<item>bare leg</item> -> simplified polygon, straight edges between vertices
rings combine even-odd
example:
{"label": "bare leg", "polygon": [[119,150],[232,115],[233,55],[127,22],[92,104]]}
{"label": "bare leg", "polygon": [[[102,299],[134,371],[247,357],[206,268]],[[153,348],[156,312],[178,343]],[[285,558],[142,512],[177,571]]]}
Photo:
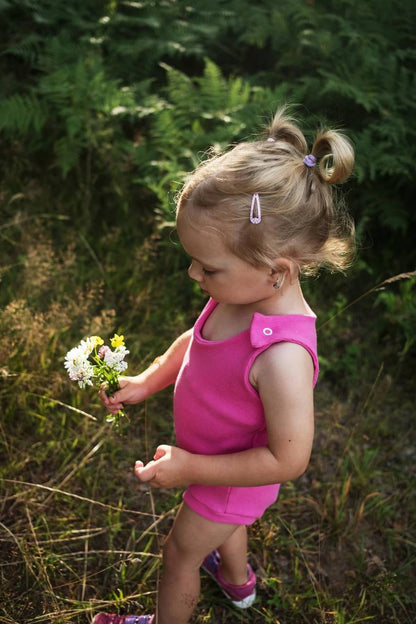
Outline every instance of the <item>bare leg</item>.
{"label": "bare leg", "polygon": [[179,512],[174,525],[166,541],[163,554],[163,572],[159,587],[156,624],[187,624],[199,600],[200,588],[200,565],[207,554],[221,545],[227,542],[231,535],[238,529],[238,525],[213,522],[196,514],[184,503]]}
{"label": "bare leg", "polygon": [[218,549],[221,559],[221,576],[229,583],[235,585],[244,585],[247,581],[247,531],[245,526],[242,525],[238,527]]}

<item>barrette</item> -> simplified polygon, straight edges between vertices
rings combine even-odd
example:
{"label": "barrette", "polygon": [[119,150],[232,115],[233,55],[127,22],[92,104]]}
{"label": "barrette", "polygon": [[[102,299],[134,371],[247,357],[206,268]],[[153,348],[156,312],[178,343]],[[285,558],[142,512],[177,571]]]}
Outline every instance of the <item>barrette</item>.
{"label": "barrette", "polygon": [[[261,209],[259,195],[258,193],[254,193],[252,197],[251,205],[250,210],[250,221],[251,223],[256,225],[260,223],[261,221]],[[255,214],[255,207],[256,209],[256,217]]]}

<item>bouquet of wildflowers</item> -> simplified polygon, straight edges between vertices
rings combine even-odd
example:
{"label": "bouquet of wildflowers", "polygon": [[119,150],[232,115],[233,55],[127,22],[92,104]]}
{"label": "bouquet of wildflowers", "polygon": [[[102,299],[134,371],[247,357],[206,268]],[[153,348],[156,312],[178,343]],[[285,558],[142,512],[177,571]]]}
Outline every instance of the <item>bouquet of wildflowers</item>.
{"label": "bouquet of wildflowers", "polygon": [[[77,381],[80,388],[95,385],[99,387],[104,383],[106,394],[110,396],[119,389],[118,377],[129,365],[123,360],[129,352],[126,348],[124,342],[124,336],[115,334],[110,341],[112,349],[106,345],[100,336],[92,336],[82,340],[78,346],[70,350],[66,355],[64,365],[72,381]],[[107,415],[107,422],[113,422],[115,427],[119,426],[120,420],[125,414],[121,410],[115,415]]]}

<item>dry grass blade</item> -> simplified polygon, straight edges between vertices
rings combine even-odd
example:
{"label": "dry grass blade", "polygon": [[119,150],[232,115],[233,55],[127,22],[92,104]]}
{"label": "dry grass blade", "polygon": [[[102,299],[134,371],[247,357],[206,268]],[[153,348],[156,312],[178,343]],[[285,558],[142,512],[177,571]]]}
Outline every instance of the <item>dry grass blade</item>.
{"label": "dry grass blade", "polygon": [[[119,507],[115,505],[110,505],[97,500],[94,500],[90,498],[81,496],[71,492],[61,490],[51,487],[45,485],[21,481],[13,479],[1,479],[3,482],[31,488],[37,488],[42,490],[46,490],[53,493],[73,498],[114,511],[141,516],[149,516],[153,519],[153,514],[145,512]],[[22,496],[23,492],[20,492],[7,498],[10,500]],[[166,514],[164,514],[157,519],[156,522],[161,521]]]}
{"label": "dry grass blade", "polygon": [[97,421],[97,418],[90,414],[73,406],[48,396],[35,393],[31,392],[28,392],[27,395],[46,400],[55,404],[66,408],[76,413],[84,416],[93,421]]}
{"label": "dry grass blade", "polygon": [[411,272],[407,272],[401,273],[391,277],[384,280],[365,292],[361,295],[349,303],[319,326],[318,329],[321,329],[330,323],[336,318],[342,314],[347,310],[368,296],[372,293],[377,291],[389,284],[399,281],[416,277],[416,271]]}
{"label": "dry grass blade", "polygon": [[36,549],[39,560],[39,564],[38,567],[40,575],[43,579],[48,590],[49,595],[51,599],[54,604],[56,611],[59,612],[59,606],[56,598],[55,593],[50,580],[47,569],[44,559],[42,551],[38,542],[36,533],[28,507],[26,505],[25,510],[29,525]]}

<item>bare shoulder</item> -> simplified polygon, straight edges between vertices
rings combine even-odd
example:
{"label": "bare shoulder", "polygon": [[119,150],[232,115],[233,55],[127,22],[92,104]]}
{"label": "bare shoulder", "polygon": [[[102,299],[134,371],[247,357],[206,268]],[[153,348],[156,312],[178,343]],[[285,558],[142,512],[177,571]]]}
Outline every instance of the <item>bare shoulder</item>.
{"label": "bare shoulder", "polygon": [[312,358],[309,352],[302,346],[296,343],[288,342],[280,342],[272,345],[260,354],[255,360],[251,368],[249,377],[252,385],[258,389],[261,384],[266,380],[275,384],[284,383],[286,387],[310,386],[312,389],[314,372],[314,366]]}

